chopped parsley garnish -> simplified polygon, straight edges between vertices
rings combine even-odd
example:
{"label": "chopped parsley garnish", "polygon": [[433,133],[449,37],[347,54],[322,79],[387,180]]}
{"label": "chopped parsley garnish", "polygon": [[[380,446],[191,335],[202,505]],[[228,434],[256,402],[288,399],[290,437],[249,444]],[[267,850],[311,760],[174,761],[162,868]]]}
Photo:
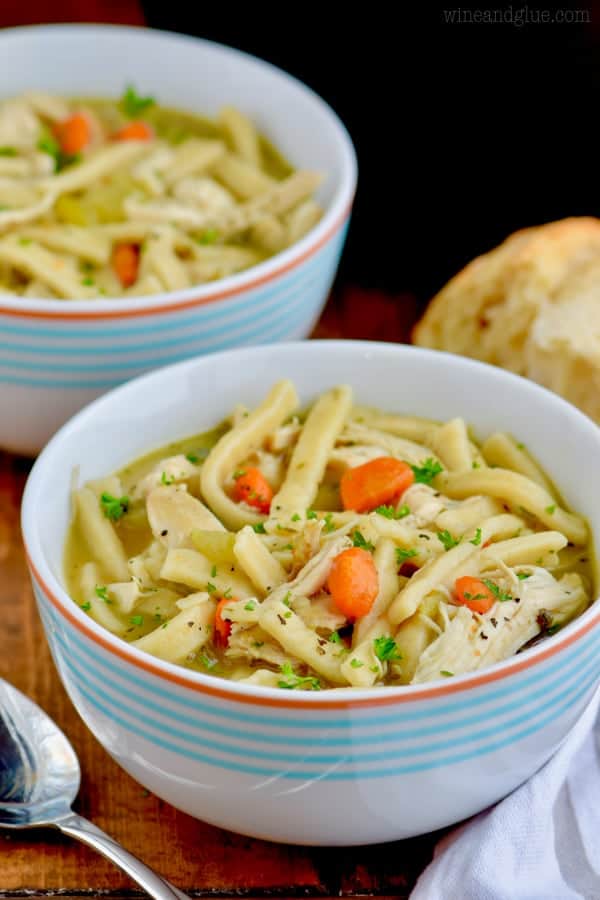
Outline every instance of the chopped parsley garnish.
{"label": "chopped parsley garnish", "polygon": [[443,468],[439,462],[430,457],[423,462],[421,466],[410,465],[415,477],[415,483],[430,484],[436,476],[442,472]]}
{"label": "chopped parsley garnish", "polygon": [[525,444],[521,442],[518,442],[516,445],[517,449],[522,450],[526,449],[525,448]]}
{"label": "chopped parsley garnish", "polygon": [[231,587],[229,587],[222,593],[223,598],[227,599],[231,599],[232,595],[232,591]]}
{"label": "chopped parsley garnish", "polygon": [[291,517],[291,521],[296,522],[300,520],[301,518],[301,517],[298,513],[294,513]]}
{"label": "chopped parsley garnish", "polygon": [[219,233],[217,229],[212,228],[208,228],[201,234],[196,239],[199,244],[204,245],[208,245],[216,242],[219,238]]}
{"label": "chopped parsley garnish", "polygon": [[203,653],[201,657],[202,662],[207,669],[211,669],[217,664],[218,660],[210,657]]}
{"label": "chopped parsley garnish", "polygon": [[95,588],[95,593],[98,598],[102,600],[106,603],[112,603],[108,595],[108,589],[106,586],[96,585]]}
{"label": "chopped parsley garnish", "polygon": [[155,99],[151,96],[143,97],[138,94],[133,85],[128,85],[121,99],[120,104],[122,110],[127,117],[134,119],[138,117],[147,109],[156,103]]}
{"label": "chopped parsley garnish", "polygon": [[255,533],[262,534],[266,534],[266,530],[264,525],[263,522],[253,523],[252,527]]}
{"label": "chopped parsley garnish", "polygon": [[93,286],[95,285],[95,281],[90,275],[86,276],[81,280],[81,284],[84,286]]}
{"label": "chopped parsley garnish", "polygon": [[482,535],[482,529],[477,527],[475,537],[468,542],[472,544],[472,545],[477,546],[481,545]]}
{"label": "chopped parsley garnish", "polygon": [[545,508],[545,511],[551,515],[555,513],[556,509],[556,504],[552,504]]}
{"label": "chopped parsley garnish", "polygon": [[8,146],[0,146],[0,156],[5,157],[13,157],[17,155],[17,151],[16,148]]}
{"label": "chopped parsley garnish", "polygon": [[517,577],[520,581],[525,580],[531,577],[532,573],[526,572],[519,572],[518,574],[517,572]]}
{"label": "chopped parsley garnish", "polygon": [[107,492],[102,492],[100,499],[100,504],[105,516],[112,521],[116,522],[128,511],[130,499],[126,496],[118,498]]}
{"label": "chopped parsley garnish", "polygon": [[215,564],[214,563],[211,569],[211,573],[210,573],[212,578],[216,577],[217,573],[217,568]]}
{"label": "chopped parsley garnish", "polygon": [[161,475],[161,484],[167,486],[171,485],[175,481],[175,477],[171,475],[167,475],[167,474],[164,470]]}
{"label": "chopped parsley garnish", "polygon": [[406,561],[418,555],[418,551],[414,548],[409,549],[399,548],[395,549],[397,564],[402,565]]}
{"label": "chopped parsley garnish", "polygon": [[91,604],[90,601],[83,602],[85,603],[80,604],[80,608],[84,611],[88,612],[91,608]]}
{"label": "chopped parsley garnish", "polygon": [[382,505],[376,508],[374,512],[386,518],[391,520],[404,518],[406,516],[410,514],[410,508],[407,504],[403,504],[396,510],[392,505]]}
{"label": "chopped parsley garnish", "polygon": [[53,157],[55,161],[55,170],[58,171],[58,160],[60,153],[60,147],[57,141],[49,135],[44,135],[38,140],[37,149]]}
{"label": "chopped parsley garnish", "polygon": [[445,529],[437,533],[437,537],[444,547],[446,551],[448,551],[457,546],[460,542],[460,537],[457,539],[454,538],[447,529]]}
{"label": "chopped parsley garnish", "polygon": [[27,237],[20,237],[18,241],[20,245],[24,246],[28,246],[32,243],[32,239]]}
{"label": "chopped parsley garnish", "polygon": [[206,589],[209,594],[211,594],[217,591],[217,587],[211,582],[207,582]]}
{"label": "chopped parsley garnish", "polygon": [[37,145],[38,150],[51,156],[54,161],[54,168],[55,172],[59,172],[64,168],[72,163],[77,162],[80,158],[80,154],[71,155],[63,153],[57,141],[49,133],[44,133],[39,139]]}
{"label": "chopped parsley garnish", "polygon": [[477,460],[473,460],[472,465],[472,469],[478,469],[481,467],[479,462]]}
{"label": "chopped parsley garnish", "polygon": [[465,591],[464,590],[463,595],[466,600],[474,600],[487,599],[487,595],[481,593],[475,594]]}
{"label": "chopped parsley garnish", "polygon": [[333,513],[327,513],[324,518],[324,525],[323,529],[325,533],[329,533],[335,530],[335,525],[333,521]]}
{"label": "chopped parsley garnish", "polygon": [[192,464],[196,464],[201,461],[205,460],[208,456],[210,452],[208,448],[199,448],[198,450],[185,454],[186,459]]}
{"label": "chopped parsley garnish", "polygon": [[286,689],[300,689],[321,690],[321,685],[319,679],[313,676],[300,676],[295,673],[291,664],[288,661],[281,666],[281,673],[285,678],[278,681],[278,687]]}
{"label": "chopped parsley garnish", "polygon": [[245,475],[246,475],[246,470],[240,469],[234,471],[232,476],[234,480],[237,480]]}
{"label": "chopped parsley garnish", "polygon": [[353,658],[350,662],[351,667],[354,668],[359,668],[364,666],[364,662],[356,658]]}
{"label": "chopped parsley garnish", "polygon": [[291,591],[288,591],[284,597],[283,596],[282,602],[285,606],[290,607],[291,603]]}
{"label": "chopped parsley garnish", "polygon": [[358,530],[354,530],[352,534],[352,539],[354,547],[357,547],[365,550],[371,552],[375,550],[374,544],[364,538],[363,534]]}
{"label": "chopped parsley garnish", "polygon": [[395,640],[390,636],[385,636],[385,635],[374,639],[374,652],[378,659],[382,661],[396,661],[402,659],[402,656],[397,647]]}
{"label": "chopped parsley garnish", "polygon": [[255,601],[251,600],[250,600],[245,604],[244,609],[247,611],[254,611],[256,605]]}
{"label": "chopped parsley garnish", "polygon": [[338,644],[342,644],[342,640],[340,635],[338,631],[333,631],[329,636],[328,641],[334,643]]}
{"label": "chopped parsley garnish", "polygon": [[142,626],[144,623],[144,616],[142,615],[135,615],[130,618],[131,625],[132,624],[136,626]]}
{"label": "chopped parsley garnish", "polygon": [[502,591],[499,586],[492,581],[488,579],[482,579],[484,583],[498,601],[502,602],[514,600],[511,594],[507,592]]}
{"label": "chopped parsley garnish", "polygon": [[454,673],[448,670],[440,670],[440,675],[444,676],[445,677],[451,677],[455,674]]}
{"label": "chopped parsley garnish", "polygon": [[309,509],[307,510],[306,511],[306,516],[307,520],[312,520],[317,519],[317,513],[315,510]]}

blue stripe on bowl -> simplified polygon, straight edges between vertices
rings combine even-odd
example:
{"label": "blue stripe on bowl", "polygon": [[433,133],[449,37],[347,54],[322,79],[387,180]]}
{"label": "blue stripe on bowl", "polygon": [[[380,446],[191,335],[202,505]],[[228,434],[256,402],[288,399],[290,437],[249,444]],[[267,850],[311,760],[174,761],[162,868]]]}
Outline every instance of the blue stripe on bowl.
{"label": "blue stripe on bowl", "polygon": [[[295,330],[305,322],[307,327],[300,333],[305,334],[313,318],[309,319],[303,306],[299,304],[300,312],[291,317],[287,309],[283,315],[269,319],[270,325],[275,320],[275,327],[267,327],[263,321],[249,332],[239,337],[235,342],[236,346],[254,343],[268,343],[284,340],[290,337],[299,336]],[[76,380],[62,379],[42,375],[35,377],[7,374],[0,372],[0,383],[22,386],[30,386],[50,388],[55,387],[76,389],[107,388],[120,384],[124,379],[111,377],[96,379],[80,378]],[[233,343],[228,339],[200,351],[196,348],[177,356],[177,360],[193,356],[200,352],[212,352],[229,348]],[[163,364],[163,360],[155,360],[134,374],[141,374],[142,369],[158,368]],[[133,378],[133,372],[128,376]]]}
{"label": "blue stripe on bowl", "polygon": [[[310,752],[299,757],[298,750],[302,751],[306,745],[295,736],[288,735],[287,745],[291,753],[260,749],[256,747],[248,748],[248,743],[260,741],[271,743],[270,738],[255,737],[241,731],[238,737],[245,745],[218,742],[205,733],[201,735],[167,722],[152,720],[153,714],[159,713],[162,717],[173,718],[181,724],[181,719],[168,715],[168,710],[161,707],[153,710],[146,701],[129,702],[129,697],[112,679],[94,674],[84,658],[70,647],[68,651],[60,638],[57,638],[63,652],[63,663],[71,672],[74,682],[80,687],[85,684],[88,697],[93,695],[97,700],[103,698],[116,710],[162,734],[166,727],[170,736],[187,742],[193,746],[200,745],[217,752],[216,761],[224,754],[246,759],[249,751],[254,759],[279,761],[289,765],[302,761],[309,764],[339,765],[348,759],[348,755],[317,754],[312,751],[315,746],[329,745],[326,739],[309,742]],[[520,703],[517,716],[513,705],[511,718],[499,720],[499,709],[490,709],[485,716],[475,720],[480,726],[487,718],[495,722],[488,727],[452,735],[443,739],[394,749],[350,753],[353,763],[383,762],[406,757],[421,757],[478,742],[505,733],[527,722],[533,722],[543,713],[574,692],[591,677],[596,676],[600,665],[595,647],[585,660],[581,660],[552,685],[544,679],[545,690],[527,698],[527,704],[535,701],[535,708],[524,710]],[[369,739],[356,740],[353,734],[346,742],[346,747],[368,742],[373,745],[374,737],[372,733]],[[403,742],[410,741],[409,734],[400,732],[394,738]],[[456,728],[456,722],[450,722],[443,730],[445,735]],[[208,723],[200,723],[196,726],[210,733],[214,731]]]}
{"label": "blue stripe on bowl", "polygon": [[[527,674],[519,673],[517,677],[510,677],[495,687],[486,684],[485,691],[471,690],[457,697],[433,698],[427,701],[427,710],[411,709],[407,704],[403,704],[402,717],[405,721],[451,716],[458,711],[475,709],[504,698],[517,704],[523,702],[523,693],[540,684],[540,673],[543,672],[543,680],[555,673],[563,674],[590,646],[600,647],[600,631],[595,629],[573,645],[564,649],[559,657],[540,664]],[[195,715],[206,714],[222,719],[268,727],[300,729],[322,729],[325,723],[331,729],[341,729],[344,733],[357,727],[356,716],[358,709],[353,711],[353,719],[336,719],[325,709],[320,717],[316,712],[314,718],[303,714],[301,721],[296,720],[292,710],[288,719],[284,710],[277,716],[231,710],[232,704],[225,705],[222,701],[212,700],[207,694],[203,700],[196,693],[192,696],[181,696],[180,692],[169,690],[160,678],[149,673],[143,677],[137,676],[134,665],[128,665],[124,690],[127,686],[151,692],[152,698],[156,698],[192,711]],[[47,626],[51,632],[68,632],[69,642],[76,646],[108,672],[115,673],[114,660],[107,651],[101,650],[89,638],[84,638],[55,611],[34,579],[34,588],[39,605],[46,618]],[[359,713],[365,727],[397,725],[398,713],[386,714],[363,707]]]}
{"label": "blue stripe on bowl", "polygon": [[[162,703],[156,710],[162,718],[181,723],[182,719],[193,729],[209,729],[211,734],[243,741],[251,740],[261,743],[288,745],[293,738],[288,734],[261,733],[256,737],[249,737],[247,727],[242,730],[219,725],[212,721],[204,721],[198,724]],[[513,700],[501,706],[497,706],[469,716],[456,718],[444,723],[444,732],[453,732],[469,726],[481,724],[490,719],[498,720],[502,716],[514,714],[515,704]],[[424,727],[384,732],[378,732],[378,744],[390,743],[395,741],[429,737],[439,734],[439,724]],[[560,688],[569,682],[561,671],[552,679],[543,678],[543,685],[519,701],[519,712],[532,704],[538,704],[546,699],[555,687]],[[336,737],[320,736],[316,741],[319,745],[324,747],[347,746],[349,739],[356,746],[372,743],[372,732],[358,735],[353,727],[351,736]],[[592,668],[586,664],[591,661],[598,666],[596,645],[592,645],[587,652],[578,658],[578,665],[569,670],[569,680]],[[68,659],[76,659],[84,668],[81,674],[85,681],[85,667],[88,656],[83,657],[71,647],[67,647],[59,637],[59,644]],[[104,675],[100,676],[102,686],[106,686],[121,696],[126,687]],[[152,695],[141,696],[145,705],[152,702]],[[398,710],[395,725],[403,720],[402,710]],[[193,730],[186,733],[191,741],[198,737]],[[164,725],[171,728],[171,721]],[[316,738],[310,737],[313,744]],[[328,728],[323,722],[323,728]]]}
{"label": "blue stripe on bowl", "polygon": [[[466,697],[447,697],[428,701],[426,710],[412,709],[403,703],[401,713],[402,721],[430,719],[435,716],[444,718],[464,709],[469,711],[507,697],[510,704],[521,704],[531,697],[530,687],[539,688],[542,672],[544,685],[552,674],[562,678],[575,662],[589,659],[590,651],[596,654],[600,639],[600,633],[593,631],[572,646],[565,648],[559,659],[546,661],[527,674],[519,673],[518,679],[510,678],[497,687],[486,686],[485,692],[470,691]],[[233,711],[222,702],[182,696],[180,691],[174,692],[164,688],[159,678],[149,675],[140,678],[130,666],[127,670],[126,685],[149,693],[143,702],[159,701],[162,708],[175,704],[198,715],[209,715],[218,721],[210,723],[213,730],[222,719],[261,725],[260,727],[322,729],[325,723],[329,729],[355,730],[356,722],[342,716],[338,721],[332,715],[330,710],[325,710],[320,717],[303,716],[301,721],[281,715],[273,716]],[[69,646],[73,644],[108,673],[114,672],[114,661],[106,651],[100,651],[89,639],[81,637],[71,626],[67,626],[69,633]],[[40,592],[38,585],[34,584],[38,600],[47,620],[50,631],[58,633],[65,627],[63,621]],[[399,713],[385,715],[363,708],[361,715],[365,727],[397,725]],[[499,707],[493,707],[492,714],[496,714]],[[441,727],[445,728],[450,724],[445,721]],[[486,716],[485,709],[478,719]]]}
{"label": "blue stripe on bowl", "polygon": [[[189,316],[174,312],[171,317],[182,333],[163,341],[164,322],[157,320],[151,328],[146,330],[150,335],[155,334],[160,340],[145,339],[142,343],[122,343],[123,339],[131,336],[124,325],[119,334],[119,343],[95,340],[98,332],[94,329],[88,335],[84,346],[73,347],[73,337],[64,345],[48,346],[46,341],[43,345],[8,342],[0,343],[0,351],[46,356],[53,355],[84,355],[94,353],[114,355],[163,349],[178,345],[185,341],[200,338],[205,340],[222,336],[230,327],[247,325],[279,308],[289,300],[323,285],[330,273],[328,266],[329,260],[316,261],[320,264],[303,270],[279,286],[279,290],[261,294],[249,301],[245,301],[237,310],[231,311],[226,306],[216,310],[199,307]],[[40,339],[38,329],[33,326],[27,336],[32,342]],[[315,301],[319,303],[323,297],[319,294]],[[306,303],[307,310],[312,304]],[[217,322],[211,327],[209,322]]]}
{"label": "blue stripe on bowl", "polygon": [[155,735],[146,728],[135,725],[115,711],[114,707],[109,706],[90,695],[88,691],[78,683],[76,689],[86,701],[109,719],[120,725],[126,730],[141,737],[154,745],[190,760],[222,769],[239,773],[291,780],[313,781],[318,780],[332,781],[379,778],[405,775],[457,764],[503,749],[536,733],[571,709],[590,692],[598,679],[596,671],[574,692],[570,691],[562,704],[553,704],[551,711],[547,716],[510,735],[471,750],[446,755],[437,759],[419,761],[404,765],[385,768],[356,770],[356,769],[315,771],[295,769],[289,770],[251,765],[246,762],[233,762],[183,747],[164,737]]}
{"label": "blue stripe on bowl", "polygon": [[319,267],[330,267],[329,277],[332,277],[344,243],[349,222],[347,218],[341,227],[317,253],[295,268],[256,288],[251,288],[248,293],[184,310],[175,310],[155,317],[150,309],[144,316],[119,319],[113,326],[100,326],[97,320],[65,327],[58,320],[56,326],[40,326],[35,319],[33,324],[14,324],[14,317],[0,316],[0,329],[3,334],[31,337],[63,338],[71,342],[74,338],[121,338],[125,335],[139,335],[176,329],[193,323],[199,312],[207,322],[220,317],[226,312],[236,311],[252,305],[259,300],[277,296],[281,290],[291,283],[300,275]]}
{"label": "blue stripe on bowl", "polygon": [[[180,360],[183,354],[197,352],[199,344],[211,349],[215,346],[213,338],[225,338],[226,345],[236,344],[245,338],[259,336],[267,321],[272,325],[288,321],[298,312],[300,318],[308,316],[307,294],[315,285],[320,286],[321,281],[319,276],[303,281],[280,297],[273,306],[279,312],[273,312],[270,306],[259,315],[254,312],[243,320],[237,320],[232,324],[222,324],[209,335],[201,328],[197,333],[185,335],[185,339],[179,338],[180,349],[178,353],[157,357],[157,345],[146,345],[145,349],[153,355],[129,360],[127,351],[121,352],[122,348],[108,350],[117,361],[106,361],[91,363],[66,363],[49,360],[39,362],[22,359],[12,359],[0,358],[0,367],[52,373],[75,373],[108,371],[112,372],[127,371],[171,363]],[[186,349],[182,346],[196,337],[196,345]],[[88,354],[92,355],[96,354],[96,349],[88,348]]]}

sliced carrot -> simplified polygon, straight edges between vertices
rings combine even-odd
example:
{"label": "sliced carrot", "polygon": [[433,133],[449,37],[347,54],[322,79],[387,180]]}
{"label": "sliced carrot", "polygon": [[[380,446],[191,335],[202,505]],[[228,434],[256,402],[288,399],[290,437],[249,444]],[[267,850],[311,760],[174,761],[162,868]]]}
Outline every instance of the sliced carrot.
{"label": "sliced carrot", "polygon": [[233,494],[234,498],[237,502],[244,502],[265,514],[269,513],[271,501],[273,497],[273,490],[261,472],[258,468],[250,467],[238,473],[234,473],[235,483]]}
{"label": "sliced carrot", "polygon": [[360,512],[367,512],[381,505],[387,504],[396,499],[414,482],[414,473],[408,464],[391,457],[379,457],[359,466],[347,469],[342,476],[340,484],[340,492],[343,505],[346,510],[350,509]]}
{"label": "sliced carrot", "polygon": [[370,611],[378,594],[379,588],[377,569],[370,553],[364,549],[355,547],[342,552],[334,560],[328,578],[327,585],[334,603],[340,611],[350,619],[360,618]]}
{"label": "sliced carrot", "polygon": [[91,141],[91,126],[88,117],[82,113],[76,113],[54,125],[53,132],[63,153],[70,156],[80,153]]}
{"label": "sliced carrot", "polygon": [[154,131],[148,124],[140,120],[132,122],[125,126],[115,133],[114,138],[121,141],[126,140],[148,141],[154,139]]}
{"label": "sliced carrot", "polygon": [[140,251],[137,245],[130,243],[122,243],[115,245],[112,255],[112,266],[123,287],[128,287],[134,284],[138,276]]}
{"label": "sliced carrot", "polygon": [[457,579],[455,583],[455,602],[460,605],[464,605],[473,611],[482,614],[488,612],[497,600],[492,590],[481,580],[470,576],[464,576]]}
{"label": "sliced carrot", "polygon": [[215,615],[215,643],[223,647],[227,645],[231,631],[231,621],[223,617],[224,608],[232,602],[232,598],[221,598],[217,604]]}

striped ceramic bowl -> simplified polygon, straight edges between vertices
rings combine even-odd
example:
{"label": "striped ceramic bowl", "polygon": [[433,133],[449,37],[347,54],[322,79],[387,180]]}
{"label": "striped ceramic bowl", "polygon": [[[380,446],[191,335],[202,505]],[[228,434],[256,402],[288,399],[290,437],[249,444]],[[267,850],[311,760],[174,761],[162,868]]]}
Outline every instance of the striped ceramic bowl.
{"label": "striped ceramic bowl", "polygon": [[359,402],[437,419],[464,415],[481,437],[500,427],[524,439],[573,507],[588,517],[596,538],[600,533],[599,429],[573,407],[542,388],[499,369],[454,356],[399,346],[346,342],[306,342],[238,350],[191,361],[145,376],[103,397],[68,423],[48,445],[33,468],[24,499],[23,529],[35,593],[58,671],[78,712],[108,752],[145,787],[186,812],[228,829],[281,841],[330,845],[387,841],[433,830],[475,813],[509,793],[548,760],[585,708],[600,678],[600,610],[597,603],[553,638],[483,672],[412,687],[312,693],[284,691],[232,683],[183,669],[141,653],[96,625],[65,593],[62,569],[63,545],[69,517],[69,495],[72,467],[80,466],[82,480],[107,473],[151,448],[210,427],[237,403],[256,404],[276,377],[292,377],[305,401],[333,383],[352,383]]}
{"label": "striped ceramic bowl", "polygon": [[134,83],[167,105],[213,114],[224,104],[236,103],[295,165],[322,171],[327,177],[318,196],[326,211],[320,223],[294,246],[250,270],[202,287],[142,298],[88,301],[40,300],[0,296],[0,448],[34,454],[66,419],[99,394],[143,372],[186,358],[226,348],[306,337],[317,319],[327,297],[342,250],[356,183],[356,160],[349,136],[332,110],[308,88],[271,65],[237,51],[205,41],[147,30],[104,26],[48,26],[0,31],[1,95],[7,97],[32,88],[67,94],[120,96],[126,83]]}

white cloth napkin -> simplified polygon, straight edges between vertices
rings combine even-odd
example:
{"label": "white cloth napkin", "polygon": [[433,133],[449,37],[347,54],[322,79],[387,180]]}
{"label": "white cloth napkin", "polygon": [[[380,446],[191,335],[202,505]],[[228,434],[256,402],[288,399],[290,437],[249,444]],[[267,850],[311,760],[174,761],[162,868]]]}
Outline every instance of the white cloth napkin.
{"label": "white cloth napkin", "polygon": [[598,718],[600,692],[597,692],[584,714],[554,757],[527,782],[501,802],[466,822],[442,839],[436,847],[434,859],[418,880],[409,900],[582,900],[600,900],[600,722]]}

